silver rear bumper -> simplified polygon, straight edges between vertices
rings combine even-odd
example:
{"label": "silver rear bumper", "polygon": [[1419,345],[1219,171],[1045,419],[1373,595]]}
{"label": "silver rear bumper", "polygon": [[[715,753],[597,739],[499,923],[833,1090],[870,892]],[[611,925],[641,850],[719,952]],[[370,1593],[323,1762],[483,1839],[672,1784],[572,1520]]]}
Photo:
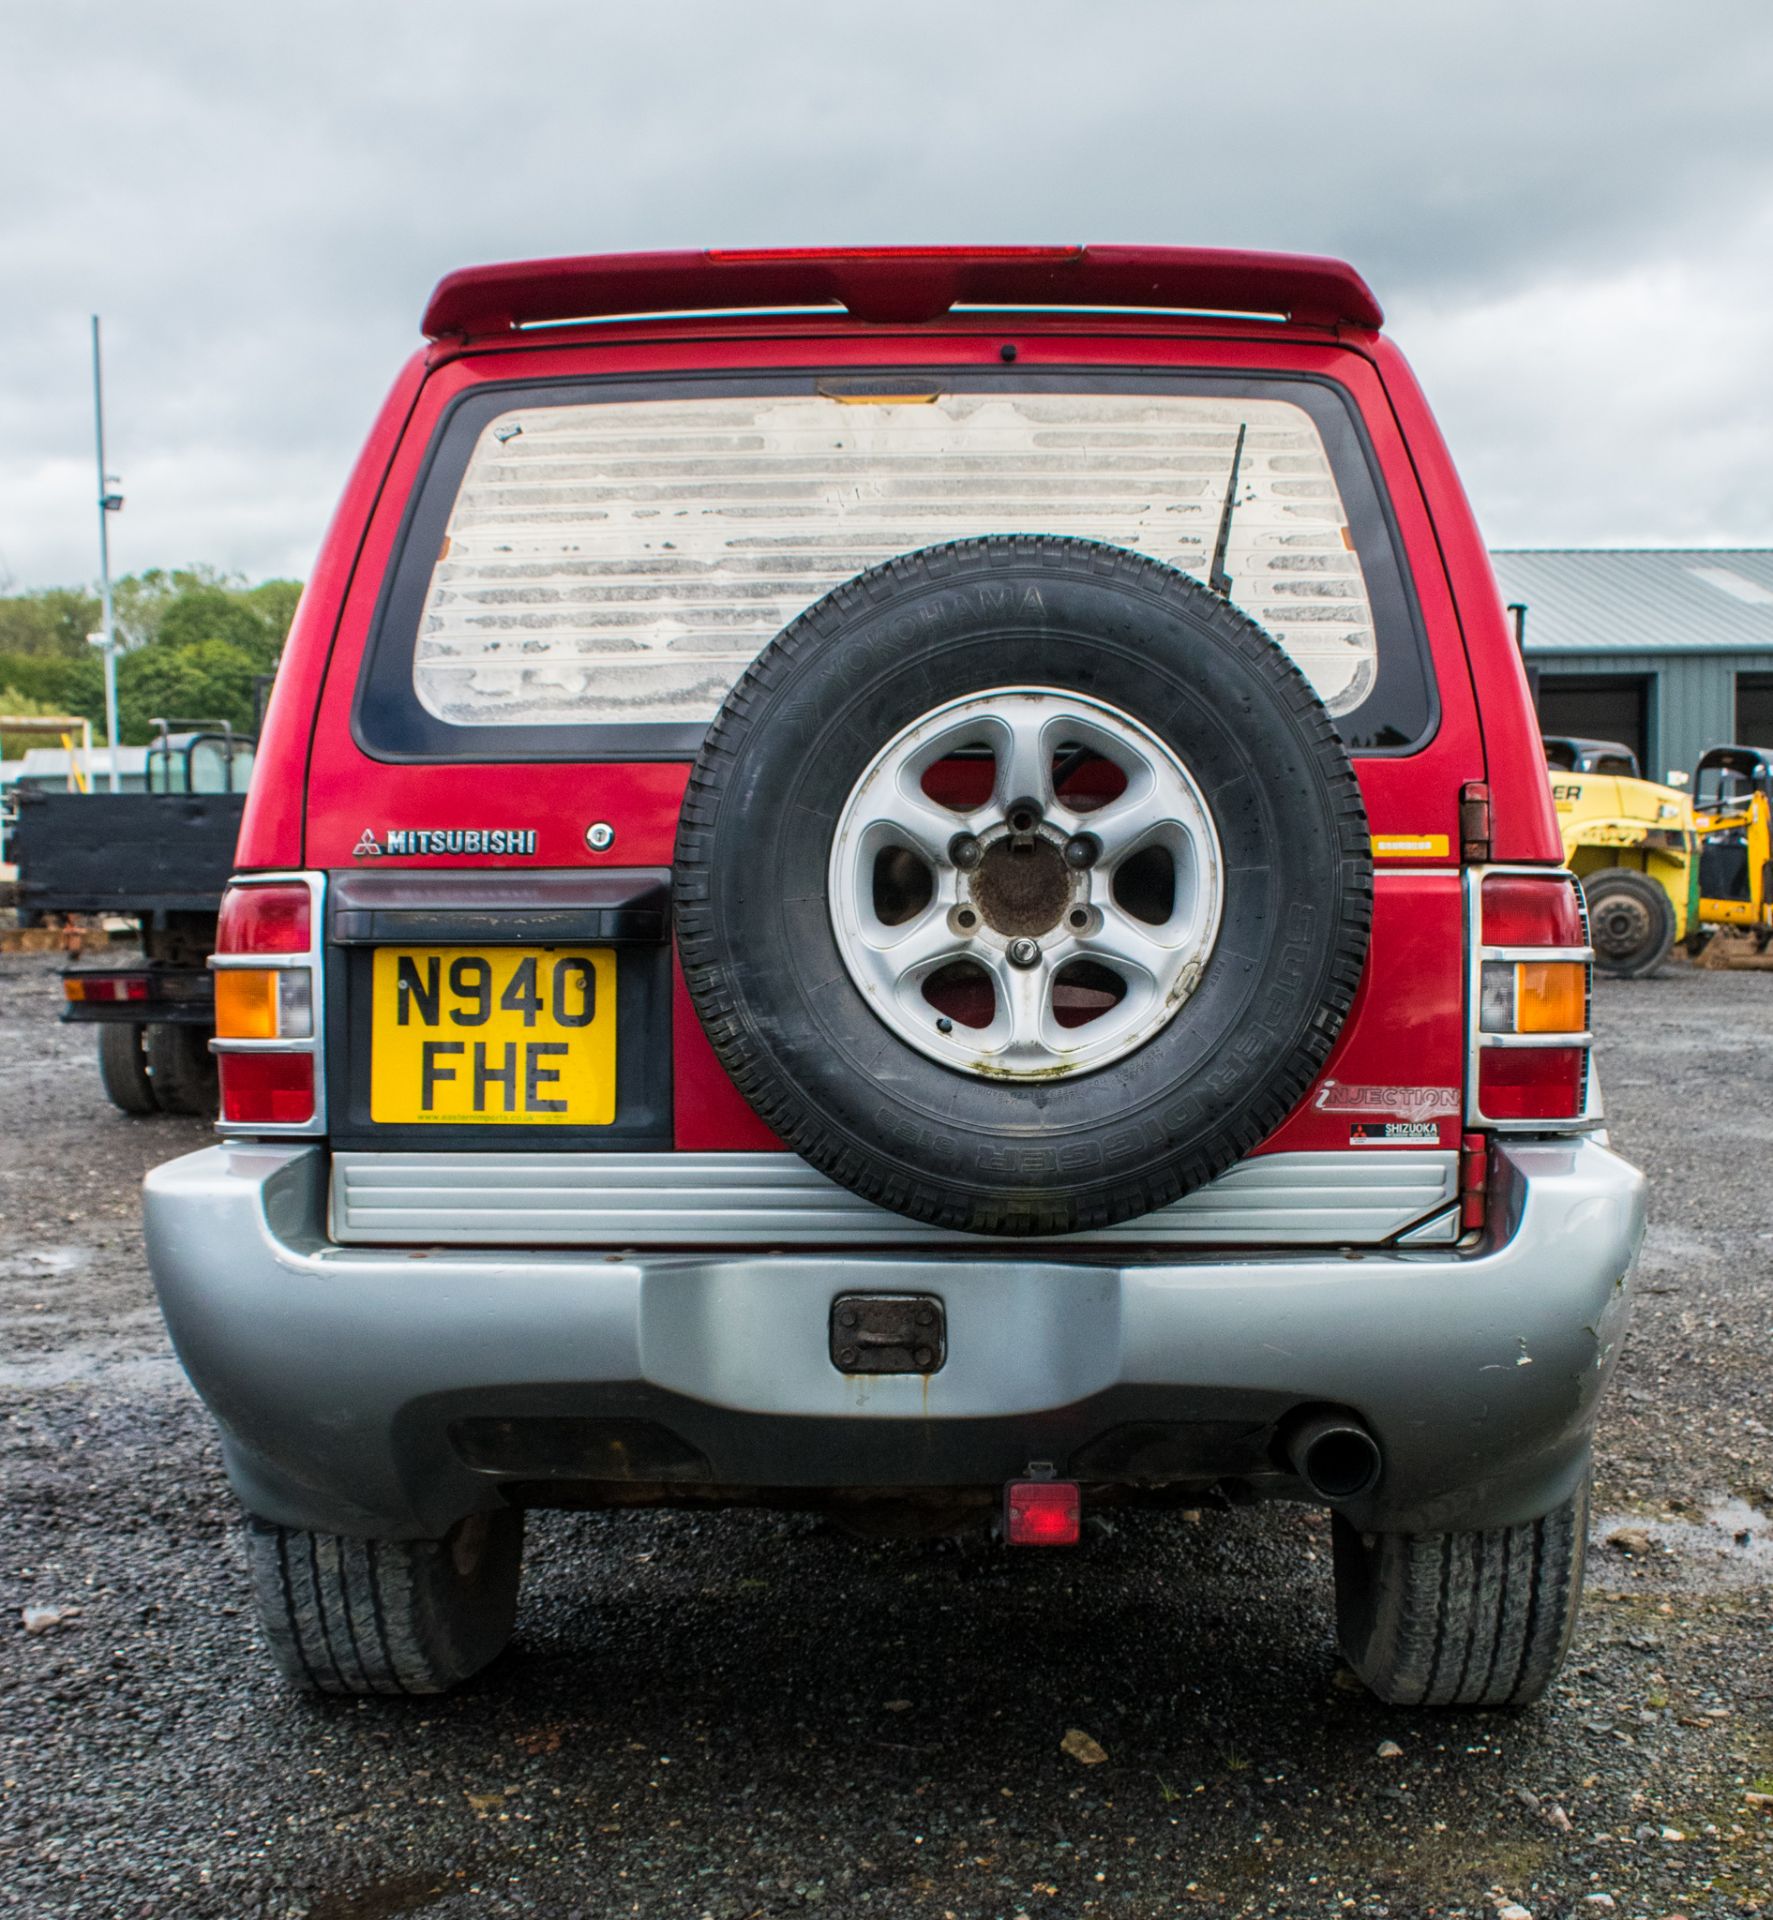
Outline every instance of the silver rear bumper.
{"label": "silver rear bumper", "polygon": [[[1631,1269],[1643,1231],[1643,1178],[1594,1140],[1500,1142],[1490,1228],[1479,1247],[1214,1254],[1131,1248],[632,1251],[344,1247],[327,1238],[328,1162],[319,1146],[226,1144],[163,1165],[147,1177],[149,1258],[174,1344],[221,1430],[230,1478],[249,1509],[284,1523],[346,1533],[435,1536],[518,1480],[527,1498],[623,1482],[686,1490],[994,1486],[1043,1458],[1090,1482],[1200,1485],[1232,1477],[1262,1493],[1298,1491],[1275,1457],[1275,1429],[1303,1407],[1325,1403],[1357,1412],[1378,1438],[1386,1463],[1378,1490],[1346,1509],[1361,1526],[1403,1529],[1490,1526],[1536,1516],[1564,1497],[1582,1471],[1597,1403],[1626,1327]],[[837,1293],[875,1290],[939,1294],[948,1312],[948,1361],[933,1376],[845,1376],[830,1363],[828,1317]]]}

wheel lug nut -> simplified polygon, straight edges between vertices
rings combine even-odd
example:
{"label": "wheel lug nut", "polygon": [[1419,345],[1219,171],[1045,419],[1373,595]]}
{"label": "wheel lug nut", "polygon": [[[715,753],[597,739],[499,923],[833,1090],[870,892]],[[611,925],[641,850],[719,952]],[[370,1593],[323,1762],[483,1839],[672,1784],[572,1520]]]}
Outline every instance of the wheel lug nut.
{"label": "wheel lug nut", "polygon": [[1076,870],[1086,869],[1094,865],[1101,852],[1101,845],[1094,835],[1081,832],[1067,840],[1063,849],[1063,857],[1066,865]]}
{"label": "wheel lug nut", "polygon": [[1006,949],[1007,958],[1015,966],[1025,968],[1034,966],[1040,960],[1040,946],[1034,939],[1024,937],[1011,940]]}
{"label": "wheel lug nut", "polygon": [[970,871],[979,865],[983,856],[983,850],[977,838],[970,834],[962,833],[955,836],[949,844],[948,853],[950,860],[955,867],[964,871]]}

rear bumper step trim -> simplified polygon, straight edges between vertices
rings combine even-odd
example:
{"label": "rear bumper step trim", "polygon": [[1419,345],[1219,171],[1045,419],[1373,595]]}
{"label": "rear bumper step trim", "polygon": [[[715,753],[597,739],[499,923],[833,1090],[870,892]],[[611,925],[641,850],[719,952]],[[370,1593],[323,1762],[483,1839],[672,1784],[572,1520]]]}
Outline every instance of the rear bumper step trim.
{"label": "rear bumper step trim", "polygon": [[[520,1153],[340,1151],[331,1160],[331,1234],[339,1244],[459,1246],[900,1245],[981,1247],[981,1237],[918,1223],[885,1210],[838,1185],[793,1153]],[[1277,1153],[1246,1159],[1210,1185],[1140,1219],[1065,1237],[1067,1245],[1379,1245],[1418,1227],[1412,1243],[1457,1237],[1443,1212],[1457,1197],[1457,1154],[1441,1150]]]}

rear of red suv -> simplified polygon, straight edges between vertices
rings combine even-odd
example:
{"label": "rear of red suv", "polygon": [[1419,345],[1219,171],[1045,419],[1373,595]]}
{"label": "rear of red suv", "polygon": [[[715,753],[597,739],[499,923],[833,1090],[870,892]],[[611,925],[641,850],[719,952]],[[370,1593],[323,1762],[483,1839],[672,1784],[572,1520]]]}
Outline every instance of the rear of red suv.
{"label": "rear of red suv", "polygon": [[768,1502],[1058,1545],[1095,1506],[1190,1504],[1210,1489],[1332,1508],[1341,1638],[1351,1664],[1390,1700],[1503,1705],[1542,1692],[1563,1658],[1580,1591],[1591,1429],[1625,1324],[1643,1187],[1603,1143],[1588,1056],[1589,956],[1580,895],[1562,859],[1531,710],[1474,524],[1429,414],[1361,279],[1338,262],[1181,249],[1029,249],[629,255],[472,270],[446,279],[343,497],[279,672],[215,959],[224,1142],[149,1177],[149,1255],[179,1354],[220,1425],[271,1647],[292,1679],[334,1691],[436,1691],[486,1665],[511,1633],[526,1508]]}

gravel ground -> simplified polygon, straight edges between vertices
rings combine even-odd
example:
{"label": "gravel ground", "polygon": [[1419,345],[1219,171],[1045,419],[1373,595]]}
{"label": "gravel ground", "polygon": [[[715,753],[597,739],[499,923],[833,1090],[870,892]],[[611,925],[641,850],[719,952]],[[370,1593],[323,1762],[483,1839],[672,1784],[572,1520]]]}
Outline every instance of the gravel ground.
{"label": "gravel ground", "polygon": [[[1085,1914],[1474,1915],[1716,1915],[1773,1911],[1773,1815],[1744,1796],[1773,1788],[1773,1178],[1773,976],[1670,969],[1652,982],[1602,985],[1597,1008],[1616,1143],[1651,1172],[1654,1214],[1633,1337],[1603,1425],[1589,1604],[1562,1686],[1525,1715],[1414,1715],[1379,1706],[1339,1674],[1332,1639],[1327,1527],[1293,1509],[1126,1520],[1052,1556],[858,1543],[812,1519],[538,1516],[514,1649],[476,1688],[443,1702],[322,1702],[284,1691],[255,1646],[231,1501],[208,1425],[168,1352],[138,1248],[138,1180],[145,1167],[206,1140],[202,1123],[125,1120],[102,1101],[89,1037],[57,1025],[51,962],[0,956],[0,1449],[0,1911],[77,1916],[706,1915],[1068,1916]],[[24,1632],[24,1608],[76,1610],[49,1631]],[[1060,1744],[1074,1728],[1107,1754],[1087,1766]]]}

